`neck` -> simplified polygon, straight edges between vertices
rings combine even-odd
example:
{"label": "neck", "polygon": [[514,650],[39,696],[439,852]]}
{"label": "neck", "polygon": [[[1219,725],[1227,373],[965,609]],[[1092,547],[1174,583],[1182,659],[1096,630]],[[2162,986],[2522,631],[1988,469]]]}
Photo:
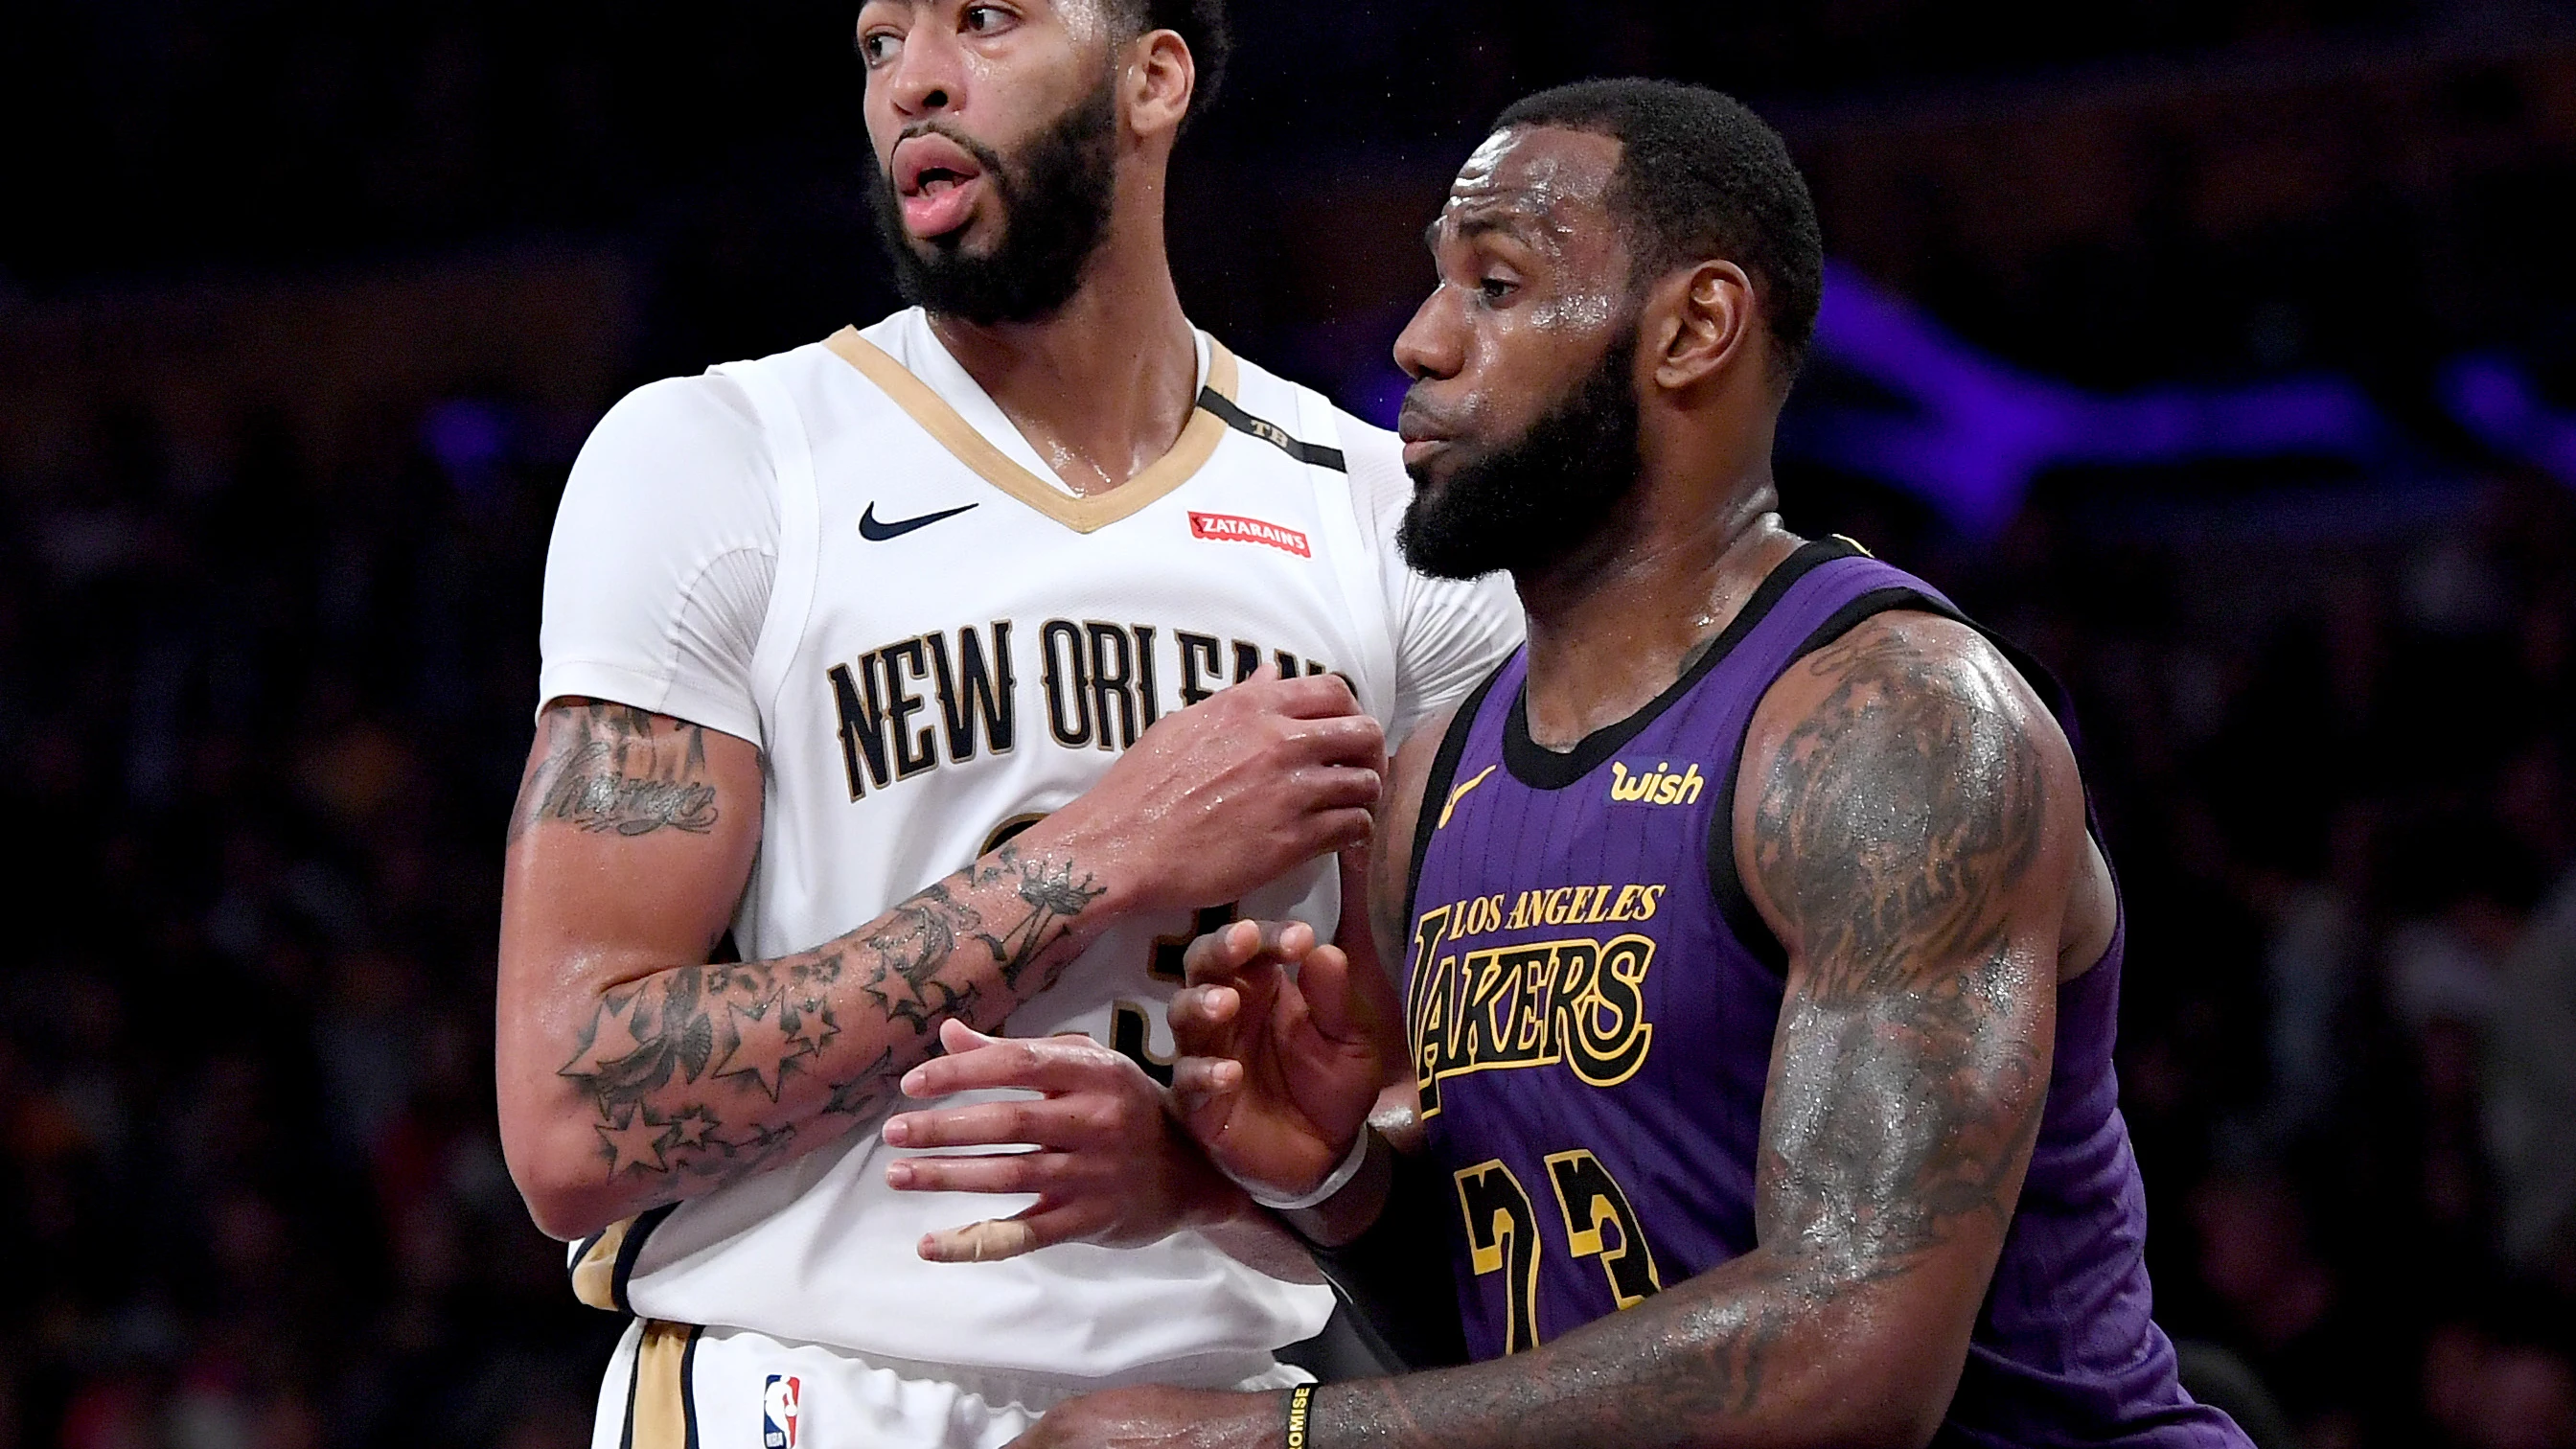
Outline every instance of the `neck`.
{"label": "neck", "polygon": [[1735,618],[1761,581],[1800,542],[1781,526],[1765,446],[1758,461],[1736,474],[1689,487],[1660,487],[1651,460],[1634,498],[1594,540],[1542,571],[1514,577],[1528,619],[1527,712],[1532,739],[1548,749],[1570,750],[1586,736],[1633,714],[1668,688]]}
{"label": "neck", "polygon": [[929,319],[937,337],[1065,482],[1082,495],[1104,492],[1125,482],[1171,450],[1189,419],[1197,396],[1197,344],[1174,286],[1162,237],[1159,193],[1147,207],[1122,194],[1112,228],[1074,297],[1053,314],[1035,321],[980,325],[936,313]]}

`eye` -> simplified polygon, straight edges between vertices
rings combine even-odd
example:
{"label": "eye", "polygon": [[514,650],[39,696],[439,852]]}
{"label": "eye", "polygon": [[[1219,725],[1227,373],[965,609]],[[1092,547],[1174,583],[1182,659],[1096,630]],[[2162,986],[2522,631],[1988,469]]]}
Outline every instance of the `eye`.
{"label": "eye", "polygon": [[1487,303],[1499,303],[1507,299],[1519,289],[1519,284],[1508,279],[1495,276],[1489,276],[1479,280],[1478,287],[1481,296]]}
{"label": "eye", "polygon": [[970,5],[963,11],[962,18],[964,28],[971,32],[982,34],[994,33],[1007,24],[1011,17],[1008,12],[1000,7],[991,5]]}
{"label": "eye", "polygon": [[889,63],[901,50],[902,38],[894,32],[881,30],[863,34],[859,39],[857,48],[864,65],[873,69]]}

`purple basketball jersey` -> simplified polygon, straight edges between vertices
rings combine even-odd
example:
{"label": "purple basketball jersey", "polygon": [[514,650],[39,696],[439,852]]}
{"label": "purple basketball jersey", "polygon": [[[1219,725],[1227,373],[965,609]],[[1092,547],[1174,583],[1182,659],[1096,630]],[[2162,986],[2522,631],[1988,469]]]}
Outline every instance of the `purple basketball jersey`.
{"label": "purple basketball jersey", "polygon": [[[1754,1248],[1754,1163],[1772,1041],[1784,994],[1783,952],[1744,898],[1733,860],[1731,818],[1737,762],[1756,703],[1795,661],[1874,613],[1897,607],[1958,616],[1938,592],[1843,541],[1810,543],[1777,568],[1706,655],[1654,703],[1560,755],[1529,740],[1519,652],[1459,712],[1432,776],[1417,853],[1406,986],[1415,1068],[1435,1159],[1448,1172],[1463,1225],[1455,1266],[1469,1349],[1483,1359],[1533,1346],[1723,1263]],[[2111,1055],[2123,943],[2116,937],[2105,958],[2061,992],[2054,1070],[2034,1156],[1940,1445],[2245,1446],[2225,1415],[2192,1402],[2176,1382],[2173,1348],[2150,1319],[2141,1186],[2117,1103]],[[2050,695],[2054,682],[2026,663],[2033,686]]]}

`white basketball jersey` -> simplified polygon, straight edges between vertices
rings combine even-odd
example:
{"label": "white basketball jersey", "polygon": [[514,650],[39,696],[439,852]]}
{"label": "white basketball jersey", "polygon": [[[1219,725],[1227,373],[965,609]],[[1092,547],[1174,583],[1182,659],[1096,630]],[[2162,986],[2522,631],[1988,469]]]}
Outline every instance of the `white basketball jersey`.
{"label": "white basketball jersey", "polygon": [[[1079,499],[1013,460],[885,352],[848,330],[826,342],[723,369],[755,403],[779,477],[780,557],[753,669],[767,771],[762,843],[734,934],[745,957],[784,956],[842,935],[978,857],[1003,833],[1062,806],[1092,785],[1151,722],[1270,663],[1298,673],[1341,672],[1373,715],[1390,719],[1399,665],[1380,564],[1392,543],[1361,524],[1327,401],[1209,347],[1200,404],[1170,455],[1109,494]],[[768,1174],[636,1220],[576,1250],[576,1285],[646,1317],[736,1327],[887,1359],[1107,1379],[1233,1382],[1277,1347],[1321,1330],[1331,1294],[1259,1275],[1189,1232],[1133,1251],[1067,1244],[995,1264],[930,1265],[914,1249],[924,1232],[1019,1211],[1031,1198],[890,1191],[879,1118]],[[1171,1058],[1164,1007],[1180,983],[1179,948],[1206,922],[1184,913],[1122,921],[1007,1020],[1009,1036],[1080,1032],[1153,1063]],[[1324,859],[1240,902],[1245,916],[1304,919],[1329,938],[1340,910],[1336,872]]]}

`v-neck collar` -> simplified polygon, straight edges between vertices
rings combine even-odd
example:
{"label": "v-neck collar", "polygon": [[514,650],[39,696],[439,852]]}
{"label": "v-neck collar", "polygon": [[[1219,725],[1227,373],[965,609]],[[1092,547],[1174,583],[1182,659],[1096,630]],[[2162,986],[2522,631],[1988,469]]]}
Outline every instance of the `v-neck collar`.
{"label": "v-neck collar", "polygon": [[[1165,455],[1121,485],[1098,495],[1077,496],[1037,473],[998,446],[937,391],[852,326],[830,337],[824,345],[883,391],[957,459],[1000,490],[1072,530],[1087,534],[1135,514],[1180,486],[1201,469],[1228,431],[1228,423],[1204,408],[1195,408],[1175,444]],[[1204,389],[1234,402],[1239,370],[1229,351],[1210,338]]]}

